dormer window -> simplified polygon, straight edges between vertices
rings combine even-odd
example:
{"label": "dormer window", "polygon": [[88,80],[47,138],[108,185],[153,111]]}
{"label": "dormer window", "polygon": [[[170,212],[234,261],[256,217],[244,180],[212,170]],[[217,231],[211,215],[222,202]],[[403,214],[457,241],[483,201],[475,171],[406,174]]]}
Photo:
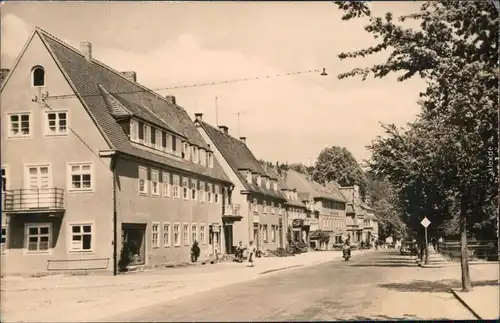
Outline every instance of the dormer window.
{"label": "dormer window", "polygon": [[213,156],[212,152],[208,152],[207,154],[208,158],[207,159],[208,167],[213,168]]}
{"label": "dormer window", "polygon": [[139,125],[137,121],[135,120],[130,120],[130,140],[134,142],[137,142],[139,139]]}
{"label": "dormer window", "polygon": [[184,142],[183,145],[183,149],[184,159],[186,160],[190,160],[190,148],[188,143],[186,142]]}
{"label": "dormer window", "polygon": [[257,186],[261,187],[260,186],[262,185],[262,181],[261,176],[257,174],[256,177],[257,182]]}
{"label": "dormer window", "polygon": [[265,184],[267,189],[269,190],[270,188],[270,179],[268,178],[264,178]]}
{"label": "dormer window", "polygon": [[32,85],[36,87],[41,87],[45,85],[45,71],[43,67],[41,66],[35,66],[32,70]]}
{"label": "dormer window", "polygon": [[278,185],[276,181],[273,181],[273,187],[274,191],[278,191]]}
{"label": "dormer window", "polygon": [[192,160],[194,163],[198,163],[199,158],[197,157],[199,157],[198,152],[198,148],[196,146],[192,146]]}
{"label": "dormer window", "polygon": [[150,145],[151,141],[151,127],[148,125],[144,125],[143,129],[144,137],[144,144],[146,145]]}
{"label": "dormer window", "polygon": [[206,166],[207,159],[206,155],[206,151],[204,149],[200,149],[199,151],[200,155],[199,160],[200,158],[200,163],[202,166]]}

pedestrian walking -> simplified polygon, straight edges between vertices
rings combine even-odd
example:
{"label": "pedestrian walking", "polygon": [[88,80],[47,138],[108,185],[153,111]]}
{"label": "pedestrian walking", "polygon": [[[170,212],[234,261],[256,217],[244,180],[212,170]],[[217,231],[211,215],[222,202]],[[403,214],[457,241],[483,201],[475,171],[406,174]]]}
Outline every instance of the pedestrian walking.
{"label": "pedestrian walking", "polygon": [[250,264],[250,267],[254,267],[254,259],[256,255],[256,248],[252,241],[249,242],[248,253],[249,253],[248,260]]}

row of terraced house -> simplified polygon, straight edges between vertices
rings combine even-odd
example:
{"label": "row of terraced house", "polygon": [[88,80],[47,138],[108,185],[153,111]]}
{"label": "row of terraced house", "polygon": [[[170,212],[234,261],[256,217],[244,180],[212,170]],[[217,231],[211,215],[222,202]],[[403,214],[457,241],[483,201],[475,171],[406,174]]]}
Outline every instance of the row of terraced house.
{"label": "row of terraced house", "polygon": [[[204,121],[202,114],[196,114],[193,121],[172,96],[163,97],[138,83],[135,72],[119,72],[93,58],[91,42],[82,42],[78,50],[36,27],[2,84],[1,91],[1,132],[2,209],[1,262],[2,274],[95,270],[117,271],[121,267],[152,267],[189,261],[192,242],[199,242],[202,260],[215,259],[234,253],[239,242],[255,241],[258,249],[264,252],[285,247],[293,242],[302,242],[312,249],[331,248],[349,235],[354,243],[377,238],[377,227],[373,210],[360,200],[359,187],[341,187],[333,182],[323,186],[294,171],[283,171],[260,164],[247,145],[246,138],[234,138],[224,126],[215,127]],[[318,232],[327,232],[330,240],[320,239]]]}

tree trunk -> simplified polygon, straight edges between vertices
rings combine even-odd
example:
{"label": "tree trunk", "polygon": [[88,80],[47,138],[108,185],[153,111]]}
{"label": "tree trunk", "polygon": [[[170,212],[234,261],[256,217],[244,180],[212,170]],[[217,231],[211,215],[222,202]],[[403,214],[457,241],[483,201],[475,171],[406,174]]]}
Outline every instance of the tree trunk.
{"label": "tree trunk", "polygon": [[462,279],[462,291],[470,291],[472,288],[469,269],[468,260],[467,234],[467,224],[466,211],[467,207],[463,198],[461,202],[460,225],[460,237],[461,235],[460,244],[461,271]]}
{"label": "tree trunk", "polygon": [[429,253],[428,244],[427,229],[425,229],[425,242],[424,240],[425,248],[425,263],[427,266],[429,259]]}

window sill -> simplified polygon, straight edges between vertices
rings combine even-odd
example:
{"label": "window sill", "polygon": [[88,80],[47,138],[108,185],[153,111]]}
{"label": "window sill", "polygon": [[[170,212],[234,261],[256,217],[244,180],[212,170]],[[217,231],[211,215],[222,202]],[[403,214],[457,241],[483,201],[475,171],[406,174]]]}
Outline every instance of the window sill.
{"label": "window sill", "polygon": [[175,247],[181,247],[181,245],[180,244],[176,244],[176,245],[173,246]]}
{"label": "window sill", "polygon": [[93,193],[94,191],[94,189],[92,188],[88,189],[68,189],[68,193]]}
{"label": "window sill", "polygon": [[139,192],[139,196],[141,196],[145,197],[149,196],[148,193],[144,192]]}
{"label": "window sill", "polygon": [[163,248],[169,248],[172,246],[169,244],[167,245],[163,245]]}
{"label": "window sill", "polygon": [[47,138],[54,138],[67,137],[70,135],[67,133],[63,133],[65,134],[44,134],[44,137]]}
{"label": "window sill", "polygon": [[6,139],[10,140],[14,140],[31,139],[32,137],[31,135],[15,136],[9,135],[11,136],[7,136]]}
{"label": "window sill", "polygon": [[93,254],[96,252],[93,250],[68,250],[68,253],[71,254]]}
{"label": "window sill", "polygon": [[160,194],[153,194],[150,196],[155,197],[160,197]]}
{"label": "window sill", "polygon": [[31,255],[36,256],[47,256],[52,254],[52,252],[50,251],[29,251],[25,250],[24,253],[24,255],[31,256]]}

